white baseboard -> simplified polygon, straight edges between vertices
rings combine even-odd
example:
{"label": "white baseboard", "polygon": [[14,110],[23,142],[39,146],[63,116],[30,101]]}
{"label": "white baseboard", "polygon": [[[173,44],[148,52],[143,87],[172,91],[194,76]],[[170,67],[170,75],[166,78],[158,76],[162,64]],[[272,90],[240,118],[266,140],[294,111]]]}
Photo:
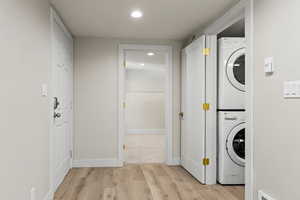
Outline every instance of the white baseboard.
{"label": "white baseboard", "polygon": [[178,158],[173,158],[173,160],[171,160],[171,161],[167,163],[167,165],[172,166],[176,166],[181,165],[181,162],[180,157],[176,157]]}
{"label": "white baseboard", "polygon": [[43,199],[44,200],[53,200],[54,198],[54,193],[51,191],[49,191]]}
{"label": "white baseboard", "polygon": [[59,168],[61,170],[57,170],[59,171],[59,173],[55,179],[53,183],[53,187],[52,190],[55,191],[57,190],[60,185],[64,180],[66,176],[71,168],[72,167],[70,161],[71,161],[70,159],[66,159],[61,165]]}
{"label": "white baseboard", "polygon": [[123,162],[122,162],[117,159],[91,159],[87,160],[73,160],[72,165],[73,168],[90,167],[121,167],[123,166]]}

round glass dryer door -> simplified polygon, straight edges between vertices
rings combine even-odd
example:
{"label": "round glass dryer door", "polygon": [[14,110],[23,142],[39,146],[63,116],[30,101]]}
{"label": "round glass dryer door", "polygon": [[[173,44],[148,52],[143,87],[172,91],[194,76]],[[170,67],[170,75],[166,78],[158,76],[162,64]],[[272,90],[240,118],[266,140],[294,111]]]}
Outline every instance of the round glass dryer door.
{"label": "round glass dryer door", "polygon": [[227,72],[227,77],[232,86],[241,91],[245,91],[245,48],[241,48],[234,52],[230,57],[227,62],[226,70]]}
{"label": "round glass dryer door", "polygon": [[227,138],[226,145],[227,152],[232,161],[238,165],[244,167],[245,165],[245,123],[241,123],[233,128],[230,132]]}

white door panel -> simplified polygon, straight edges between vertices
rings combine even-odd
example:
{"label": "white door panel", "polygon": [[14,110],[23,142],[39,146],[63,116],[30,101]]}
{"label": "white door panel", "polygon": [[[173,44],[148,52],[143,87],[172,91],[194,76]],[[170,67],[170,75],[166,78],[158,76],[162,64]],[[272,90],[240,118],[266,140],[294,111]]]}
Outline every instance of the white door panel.
{"label": "white door panel", "polygon": [[51,140],[51,177],[52,189],[56,190],[70,168],[71,166],[71,159],[70,152],[71,148],[72,116],[72,106],[73,96],[72,92],[73,88],[73,58],[73,43],[72,38],[70,38],[57,20],[57,18],[53,18],[52,29],[52,94],[53,98],[52,115]]}
{"label": "white door panel", "polygon": [[205,35],[195,41],[189,46],[185,50],[185,62],[183,66],[182,81],[182,92],[182,107],[184,114],[182,122],[182,163],[183,167],[187,170],[196,178],[202,183],[205,183],[205,167],[202,163],[202,159],[205,158],[205,112],[202,108],[203,103],[205,103],[206,82],[205,71],[205,57],[202,52],[205,47]]}

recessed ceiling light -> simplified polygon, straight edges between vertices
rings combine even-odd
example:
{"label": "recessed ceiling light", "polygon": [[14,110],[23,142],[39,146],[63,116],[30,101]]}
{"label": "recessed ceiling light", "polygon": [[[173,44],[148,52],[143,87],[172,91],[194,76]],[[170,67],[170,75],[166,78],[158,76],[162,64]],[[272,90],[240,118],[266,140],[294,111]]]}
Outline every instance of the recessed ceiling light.
{"label": "recessed ceiling light", "polygon": [[156,55],[152,52],[147,53],[148,56],[152,56]]}
{"label": "recessed ceiling light", "polygon": [[131,12],[131,17],[134,18],[140,18],[144,15],[143,14],[140,10],[135,10]]}
{"label": "recessed ceiling light", "polygon": [[145,66],[145,64],[143,63],[139,64],[142,66]]}

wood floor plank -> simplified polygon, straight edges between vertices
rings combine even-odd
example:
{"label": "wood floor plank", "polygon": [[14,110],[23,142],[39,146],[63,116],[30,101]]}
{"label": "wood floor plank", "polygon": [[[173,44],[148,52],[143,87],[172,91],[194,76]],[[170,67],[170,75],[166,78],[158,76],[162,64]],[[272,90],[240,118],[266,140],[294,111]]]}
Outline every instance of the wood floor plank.
{"label": "wood floor plank", "polygon": [[150,189],[153,199],[158,200],[163,200],[166,196],[167,195],[163,190],[161,185],[157,179],[157,178],[154,173],[151,167],[145,165],[141,167],[144,174],[146,181]]}
{"label": "wood floor plank", "polygon": [[201,198],[199,195],[197,190],[194,190],[192,185],[191,182],[186,179],[186,177],[182,176],[183,175],[175,169],[179,167],[171,167],[165,166],[164,168],[173,181],[176,185],[182,197],[182,199],[186,199],[201,200]]}
{"label": "wood floor plank", "polygon": [[129,187],[129,171],[125,166],[124,168],[120,168],[116,170],[114,170],[114,173],[113,180],[116,185],[116,199],[130,200]]}
{"label": "wood floor plank", "polygon": [[185,170],[179,166],[172,167],[162,164],[148,164],[136,165],[126,165],[121,168],[84,168],[72,169],[68,174],[63,182],[55,194],[54,200],[244,200],[244,187],[240,186],[202,185]]}
{"label": "wood floor plank", "polygon": [[129,187],[130,195],[130,200],[139,200],[143,199],[148,200],[153,200],[151,193],[151,191],[146,181],[145,177],[143,173],[140,165],[132,165],[129,167],[133,168],[129,171],[131,172],[129,177],[130,177]]}
{"label": "wood floor plank", "polygon": [[115,188],[105,188],[103,198],[103,200],[112,200],[116,199],[116,192]]}

